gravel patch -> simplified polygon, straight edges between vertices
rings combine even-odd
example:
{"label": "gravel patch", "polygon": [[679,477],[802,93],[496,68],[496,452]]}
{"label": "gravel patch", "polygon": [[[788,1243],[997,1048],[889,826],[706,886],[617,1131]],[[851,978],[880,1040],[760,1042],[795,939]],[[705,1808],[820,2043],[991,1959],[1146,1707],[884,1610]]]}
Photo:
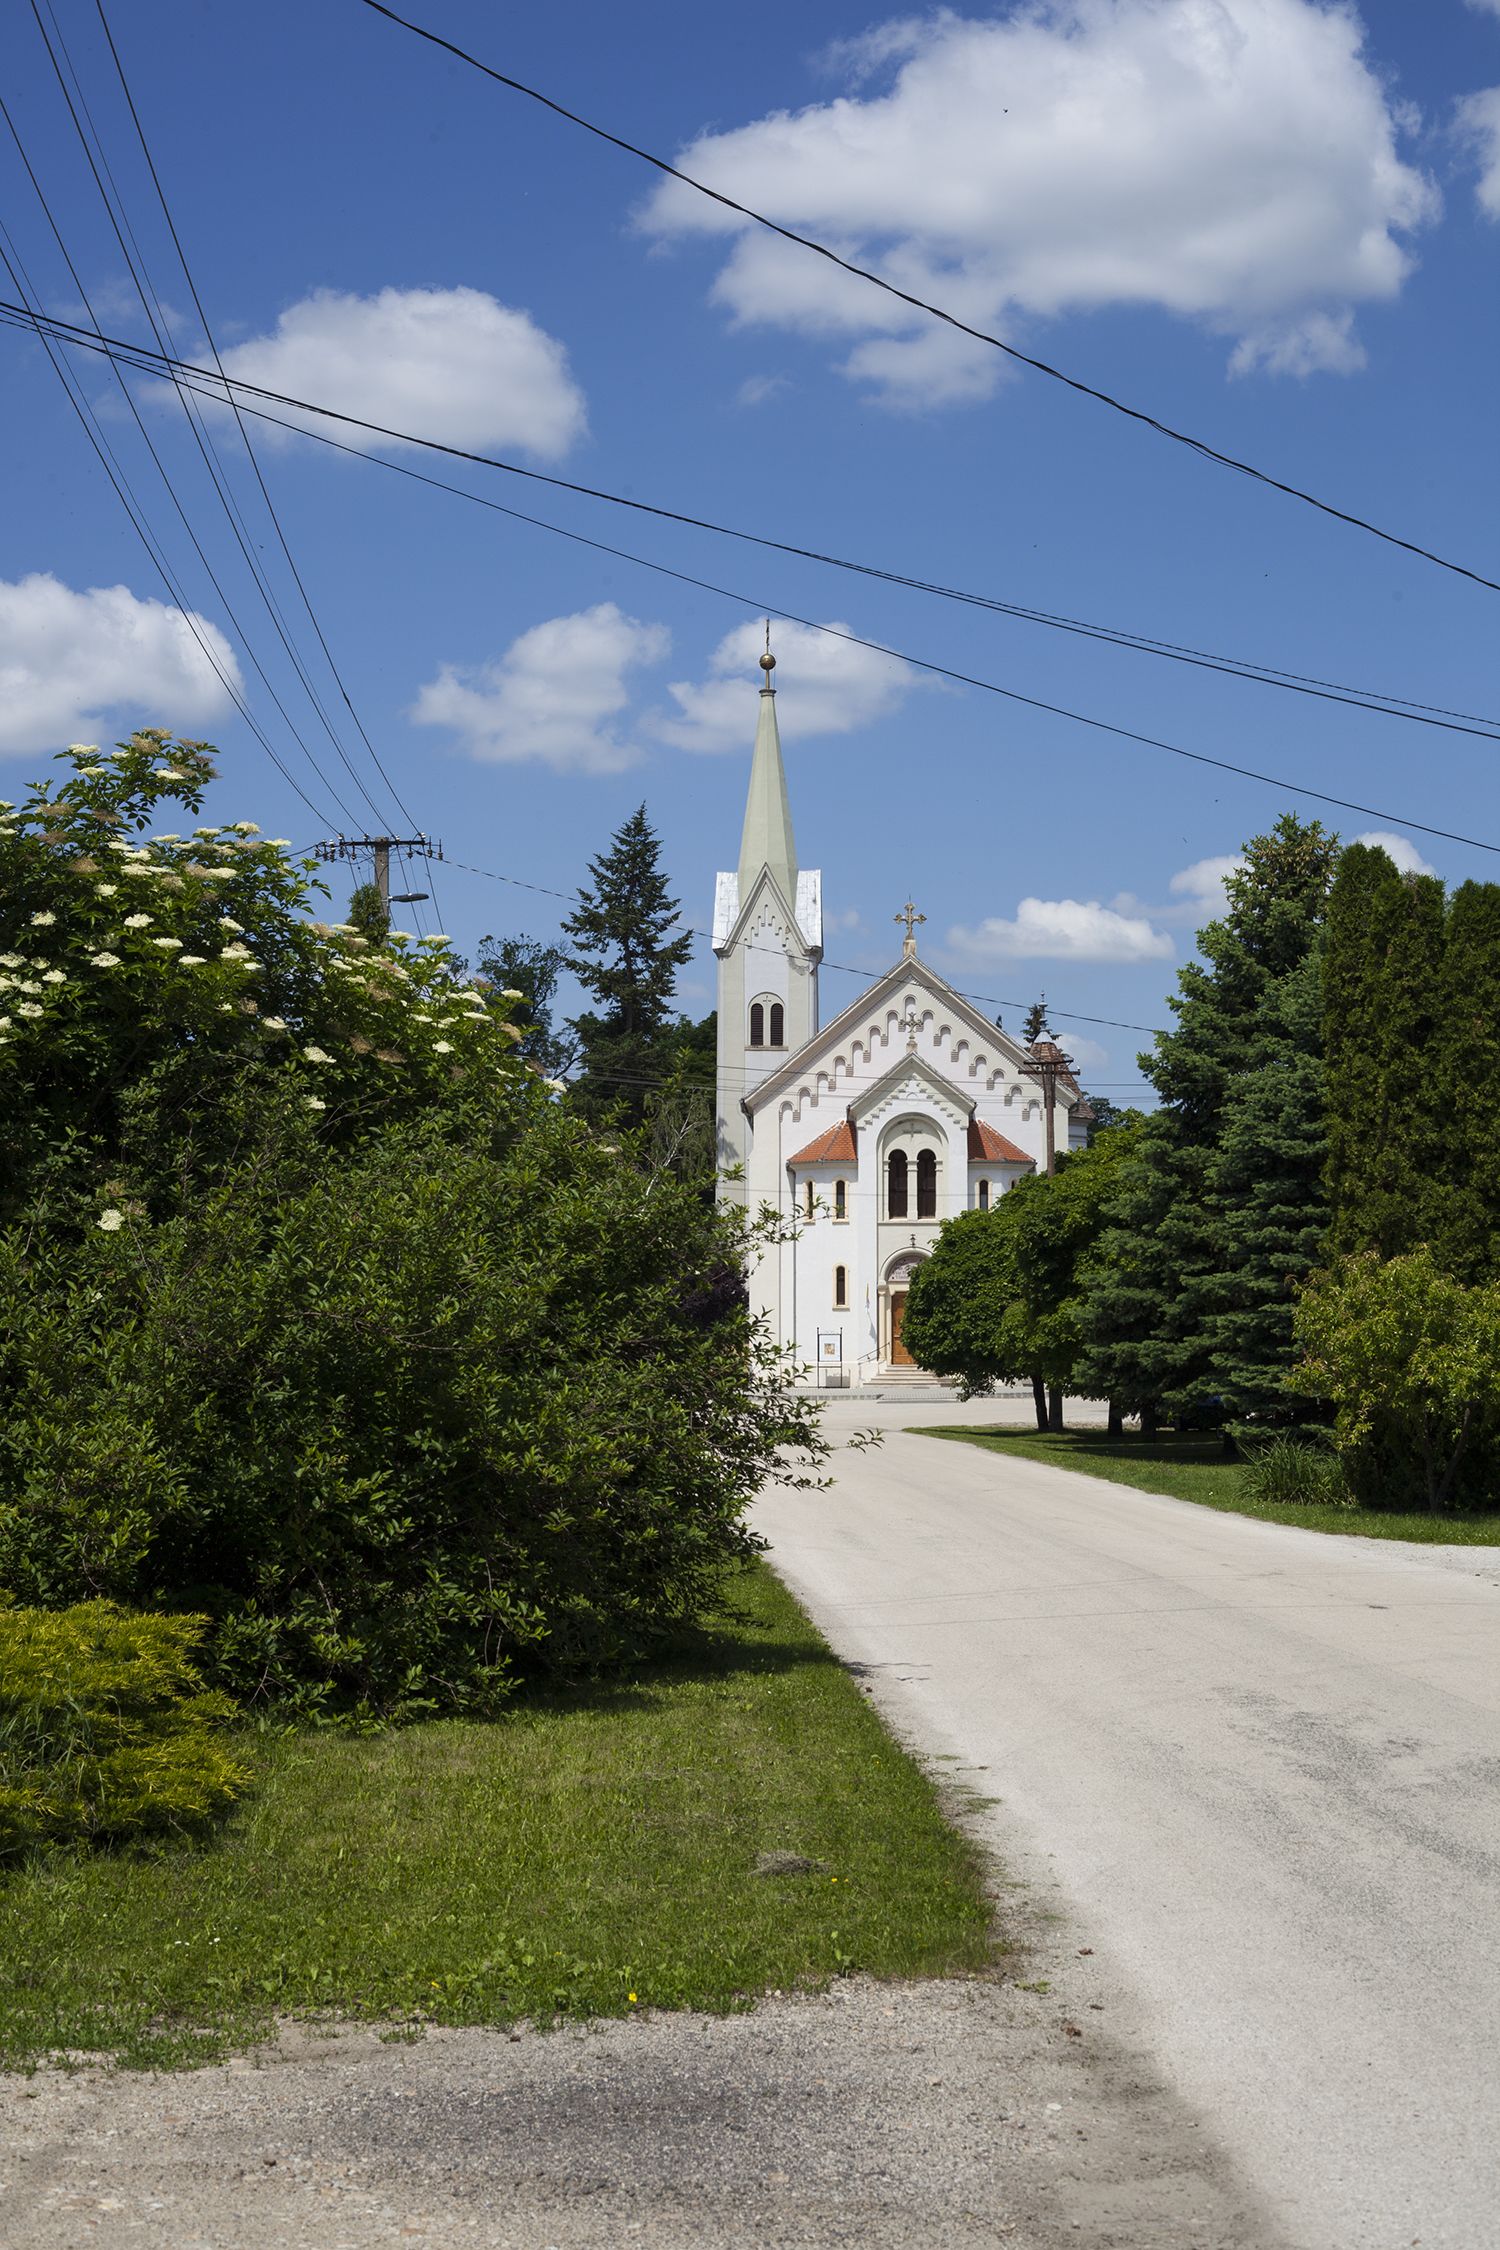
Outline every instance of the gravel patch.
{"label": "gravel patch", "polygon": [[0,2178],[8,2250],[63,2250],[100,2241],[146,2250],[382,2250],[393,2244],[516,2250],[781,2250],[973,2250],[1001,2244],[1020,2250],[1266,2250],[1276,2239],[1205,2136],[1148,2065],[1114,2048],[1080,1999],[1081,2027],[1055,1996],[983,1979],[890,1986],[853,1978],[818,1996],[775,1996],[741,2016],[666,2015],[540,2033],[434,2029],[416,2045],[385,2044],[368,2028],[319,2033],[288,2025],[277,2045],[223,2066],[182,2074],[138,2076],[95,2069],[0,2080]]}

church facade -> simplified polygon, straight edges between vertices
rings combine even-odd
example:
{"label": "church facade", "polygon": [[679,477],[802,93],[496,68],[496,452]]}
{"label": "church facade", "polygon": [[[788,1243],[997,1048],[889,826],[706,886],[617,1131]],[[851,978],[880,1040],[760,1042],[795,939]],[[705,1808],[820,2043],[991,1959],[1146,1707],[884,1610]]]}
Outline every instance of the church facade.
{"label": "church facade", "polygon": [[717,877],[712,933],[718,964],[717,1137],[722,1197],[781,1215],[783,1240],[762,1255],[751,1277],[752,1302],[806,1383],[829,1387],[868,1386],[912,1364],[901,1340],[907,1288],[944,1221],[966,1210],[991,1208],[1016,1181],[1046,1166],[1049,1125],[1057,1150],[1084,1145],[1090,1112],[1058,1049],[1045,1041],[1030,1050],[1001,1029],[920,958],[913,930],[922,918],[909,906],[893,918],[907,929],[898,959],[826,1027],[820,1022],[818,979],[823,950],[821,875],[798,865],[768,650],[738,867]]}

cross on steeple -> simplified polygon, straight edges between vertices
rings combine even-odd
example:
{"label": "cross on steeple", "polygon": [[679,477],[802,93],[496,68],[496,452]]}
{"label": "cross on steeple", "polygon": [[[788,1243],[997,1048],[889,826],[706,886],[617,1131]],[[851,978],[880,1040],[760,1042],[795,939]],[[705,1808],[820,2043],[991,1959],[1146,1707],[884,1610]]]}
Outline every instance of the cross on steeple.
{"label": "cross on steeple", "polygon": [[914,955],[916,950],[914,928],[915,924],[924,924],[927,918],[924,914],[916,910],[912,901],[908,900],[903,908],[892,917],[898,922],[904,922],[906,934],[903,943],[903,957]]}

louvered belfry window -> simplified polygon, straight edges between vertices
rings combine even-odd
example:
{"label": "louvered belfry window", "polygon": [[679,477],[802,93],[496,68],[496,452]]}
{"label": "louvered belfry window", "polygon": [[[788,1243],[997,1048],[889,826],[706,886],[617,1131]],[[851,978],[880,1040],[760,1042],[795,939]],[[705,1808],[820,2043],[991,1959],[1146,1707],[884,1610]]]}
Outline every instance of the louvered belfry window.
{"label": "louvered belfry window", "polygon": [[937,1217],[937,1155],[932,1149],[922,1149],[917,1156],[917,1195],[916,1214],[919,1219]]}
{"label": "louvered belfry window", "polygon": [[908,1214],[908,1157],[904,1150],[898,1149],[891,1152],[887,1165],[887,1202],[888,1216],[892,1218],[905,1218]]}

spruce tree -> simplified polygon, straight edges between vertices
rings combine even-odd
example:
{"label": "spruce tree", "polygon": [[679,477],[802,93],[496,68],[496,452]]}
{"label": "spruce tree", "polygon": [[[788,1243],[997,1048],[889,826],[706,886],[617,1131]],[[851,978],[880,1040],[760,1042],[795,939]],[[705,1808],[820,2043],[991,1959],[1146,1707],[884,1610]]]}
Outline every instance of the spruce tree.
{"label": "spruce tree", "polygon": [[1333,1211],[1329,1248],[1335,1256],[1370,1249],[1387,1258],[1442,1237],[1451,1214],[1452,1123],[1436,1052],[1444,1005],[1444,900],[1439,880],[1401,873],[1379,847],[1354,845],[1344,853],[1329,899],[1324,1034],[1328,1079],[1328,1190]]}
{"label": "spruce tree", "polygon": [[561,926],[575,944],[569,965],[599,1008],[573,1020],[581,1067],[573,1098],[586,1115],[617,1115],[624,1125],[639,1125],[646,1115],[651,1087],[669,1074],[673,1026],[672,1001],[678,972],[692,954],[692,932],[672,934],[680,912],[659,865],[660,843],[642,804],[617,831],[607,852],[590,862],[590,885],[580,889],[578,909]]}
{"label": "spruce tree", "polygon": [[1500,1016],[1500,885],[1468,882],[1453,893],[1448,913],[1433,1061],[1444,1121],[1445,1153],[1441,1199],[1436,1219],[1434,1248],[1444,1264],[1461,1279],[1474,1284],[1500,1274]]}
{"label": "spruce tree", "polygon": [[1027,1046],[1034,1046],[1040,1038],[1051,1035],[1047,1017],[1045,994],[1043,993],[1026,1011],[1021,1034],[1021,1042]]}
{"label": "spruce tree", "polygon": [[1234,1084],[1249,1068],[1271,987],[1303,965],[1316,939],[1339,846],[1321,824],[1284,814],[1271,832],[1247,844],[1243,864],[1227,881],[1225,915],[1198,934],[1200,955],[1179,973],[1179,993],[1169,1001],[1179,1021],[1139,1063],[1161,1098],[1121,1183],[1117,1222],[1106,1235],[1082,1318],[1087,1345],[1080,1377],[1093,1390],[1149,1417],[1156,1406],[1184,1423],[1220,1422],[1225,1415],[1209,1319],[1220,1254],[1212,1196],[1212,1170]]}
{"label": "spruce tree", "polygon": [[1227,1092],[1219,1141],[1208,1168],[1207,1197],[1216,1269],[1197,1277],[1194,1292],[1207,1346],[1197,1403],[1227,1420],[1276,1430],[1321,1423],[1328,1417],[1296,1387],[1293,1313],[1296,1292],[1317,1264],[1327,1226],[1325,1089],[1322,1051],[1323,967],[1320,946],[1301,965],[1268,987],[1243,1068]]}

